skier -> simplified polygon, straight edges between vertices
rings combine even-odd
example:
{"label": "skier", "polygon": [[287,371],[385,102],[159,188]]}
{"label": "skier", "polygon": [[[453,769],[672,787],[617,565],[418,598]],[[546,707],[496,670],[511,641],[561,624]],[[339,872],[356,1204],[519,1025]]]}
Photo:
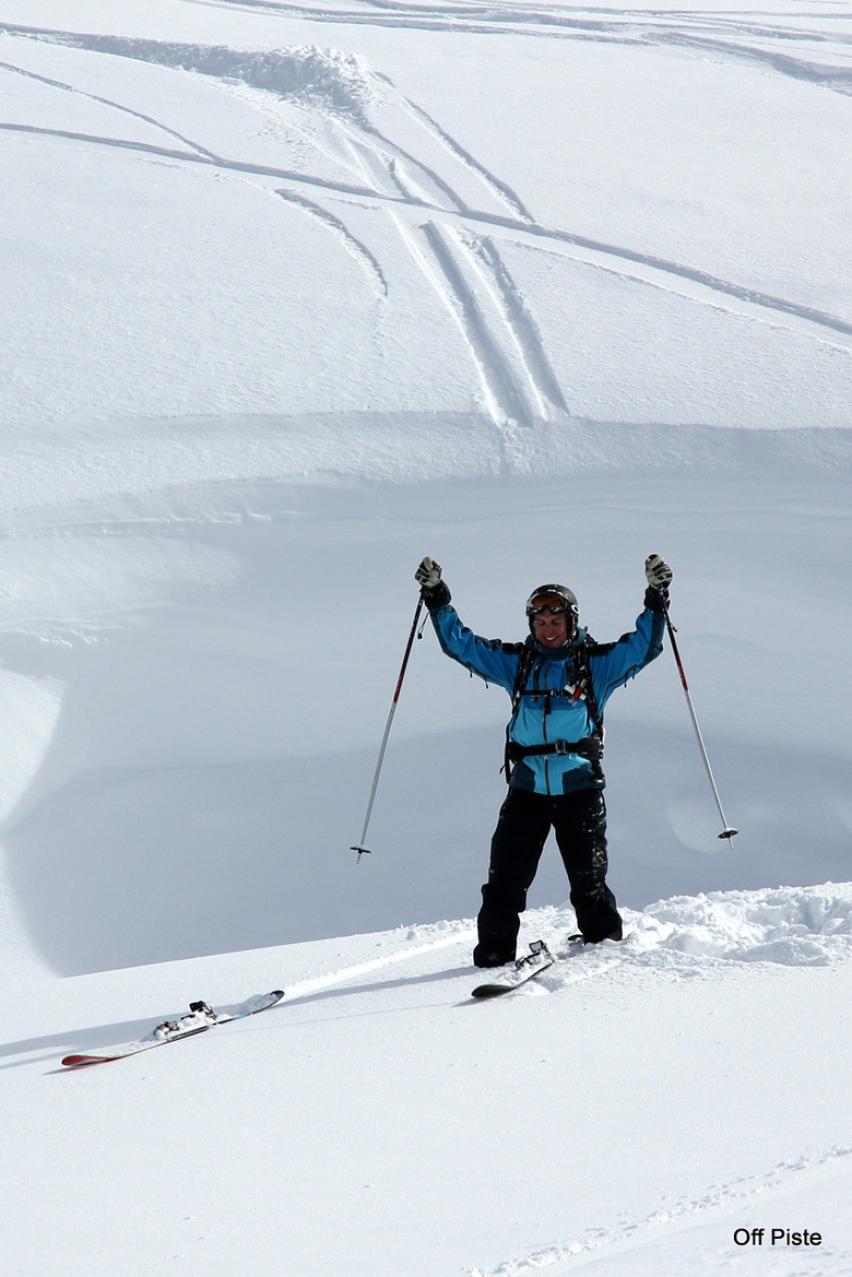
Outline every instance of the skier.
{"label": "skier", "polygon": [[573,591],[554,582],[535,588],[525,605],[530,634],[522,644],[479,638],[461,623],[438,563],[426,556],[414,573],[443,651],[475,674],[504,688],[512,698],[512,711],[506,733],[506,770],[509,787],[492,841],[488,881],[483,887],[473,960],[477,967],[496,967],[514,961],[520,920],[548,833],[552,827],[570,883],[570,898],[585,942],[622,939],[622,922],[613,893],[606,884],[607,856],[603,769],[603,710],[610,694],[660,654],[671,569],[656,553],[645,561],[647,589],[636,628],[613,643],[596,644],[578,623],[579,608]]}

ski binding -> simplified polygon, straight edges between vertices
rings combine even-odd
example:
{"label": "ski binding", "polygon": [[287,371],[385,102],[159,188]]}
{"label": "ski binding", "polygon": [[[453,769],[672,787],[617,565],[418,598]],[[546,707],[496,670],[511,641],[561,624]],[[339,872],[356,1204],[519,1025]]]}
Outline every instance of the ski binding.
{"label": "ski binding", "polygon": [[531,942],[529,954],[515,961],[505,975],[498,980],[478,986],[472,990],[472,997],[481,1000],[492,998],[511,992],[520,987],[554,965],[556,959],[542,939]]}
{"label": "ski binding", "polygon": [[284,996],[284,990],[274,990],[269,993],[256,995],[240,1003],[216,1010],[206,1002],[200,1001],[191,1003],[188,1013],[170,1021],[166,1020],[155,1026],[146,1036],[135,1041],[86,1053],[66,1055],[61,1062],[64,1066],[77,1067],[113,1061],[202,1033],[218,1025],[253,1015],[270,1008],[278,1003]]}

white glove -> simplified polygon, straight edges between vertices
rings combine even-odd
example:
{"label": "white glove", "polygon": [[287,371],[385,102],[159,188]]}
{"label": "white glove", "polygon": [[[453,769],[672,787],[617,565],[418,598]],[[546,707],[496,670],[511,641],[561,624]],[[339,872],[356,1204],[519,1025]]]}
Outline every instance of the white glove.
{"label": "white glove", "polygon": [[428,556],[423,558],[415,573],[415,579],[421,587],[427,590],[432,590],[441,582],[441,565]]}
{"label": "white glove", "polygon": [[673,575],[671,568],[658,554],[652,554],[645,561],[645,572],[648,585],[652,588],[663,592],[671,583]]}

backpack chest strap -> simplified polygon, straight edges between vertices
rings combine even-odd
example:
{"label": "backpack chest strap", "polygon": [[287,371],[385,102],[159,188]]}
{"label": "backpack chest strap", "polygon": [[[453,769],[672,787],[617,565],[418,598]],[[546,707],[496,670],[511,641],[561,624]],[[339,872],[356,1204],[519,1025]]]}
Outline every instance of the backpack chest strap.
{"label": "backpack chest strap", "polygon": [[510,740],[507,747],[507,756],[511,763],[515,764],[529,757],[552,755],[565,756],[573,753],[595,763],[600,761],[603,750],[603,743],[600,737],[592,735],[573,742],[558,740],[544,744],[524,746]]}

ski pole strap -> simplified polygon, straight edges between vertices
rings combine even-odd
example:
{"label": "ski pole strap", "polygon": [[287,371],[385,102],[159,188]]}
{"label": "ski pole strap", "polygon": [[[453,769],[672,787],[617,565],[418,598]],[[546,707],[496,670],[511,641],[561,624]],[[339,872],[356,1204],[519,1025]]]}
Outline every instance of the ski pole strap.
{"label": "ski pole strap", "polygon": [[512,741],[508,742],[507,755],[511,763],[515,764],[530,756],[577,754],[593,762],[599,762],[603,751],[603,743],[600,737],[592,735],[573,742],[558,740],[544,744],[524,746]]}

